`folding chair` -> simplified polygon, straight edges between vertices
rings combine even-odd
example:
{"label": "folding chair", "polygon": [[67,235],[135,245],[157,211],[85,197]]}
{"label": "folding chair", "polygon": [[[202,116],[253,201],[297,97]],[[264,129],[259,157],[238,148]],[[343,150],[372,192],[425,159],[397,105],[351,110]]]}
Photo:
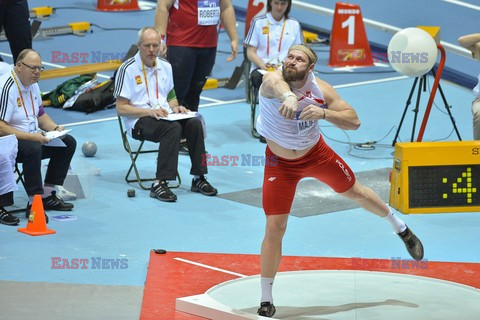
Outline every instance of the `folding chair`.
{"label": "folding chair", "polygon": [[[14,170],[14,174],[18,175],[17,176],[16,181],[17,185],[20,181],[25,190],[25,182],[23,172],[18,165],[18,163],[15,163]],[[20,208],[11,210],[9,210],[10,213],[14,213],[25,212],[27,208],[25,206],[24,208]]]}
{"label": "folding chair", "polygon": [[[132,150],[129,141],[128,135],[126,130],[124,130],[121,118],[122,117],[118,116],[119,126],[123,143],[124,150],[129,154],[131,160],[131,164],[129,168],[125,177],[126,183],[137,182],[142,189],[146,190],[150,190],[151,186],[143,184],[144,182],[155,181],[157,177],[147,178],[142,178],[137,167],[136,162],[140,154],[153,153],[159,154],[157,149],[142,150],[145,140],[141,140],[139,145],[136,150]],[[169,184],[169,188],[177,188],[181,186],[181,179],[177,170],[176,177],[176,184]],[[135,178],[130,178],[133,169],[135,174]]]}
{"label": "folding chair", "polygon": [[259,90],[258,88],[254,88],[251,84],[251,89],[249,90],[250,96],[251,117],[251,133],[253,137],[258,139],[260,138],[260,134],[256,131],[255,123],[256,117],[256,108],[258,104],[258,100]]}
{"label": "folding chair", "polygon": [[15,163],[15,167],[14,172],[17,176],[16,183],[18,184],[19,180],[21,182],[24,188],[25,188],[25,183],[23,175],[23,171],[19,168],[18,163]]}

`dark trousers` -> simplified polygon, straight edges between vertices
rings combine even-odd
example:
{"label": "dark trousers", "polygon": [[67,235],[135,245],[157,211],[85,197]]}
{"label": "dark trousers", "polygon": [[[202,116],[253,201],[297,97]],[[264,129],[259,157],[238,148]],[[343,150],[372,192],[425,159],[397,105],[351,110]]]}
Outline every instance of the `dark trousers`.
{"label": "dark trousers", "polygon": [[169,46],[167,51],[168,59],[172,66],[175,91],[179,103],[184,106],[193,111],[198,111],[200,95],[208,77],[211,72],[215,62],[216,52],[216,48],[197,48],[185,47]]}
{"label": "dark trousers", "polygon": [[258,70],[260,69],[255,69],[251,72],[250,77],[251,83],[253,88],[256,90],[258,90],[262,83],[263,79],[263,74],[261,74]]}
{"label": "dark trousers", "polygon": [[13,200],[13,191],[11,191],[4,194],[0,195],[0,207],[4,207],[8,206],[13,205],[14,201]]}
{"label": "dark trousers", "polygon": [[27,0],[0,0],[0,27],[4,29],[13,57],[15,63],[19,54],[23,50],[32,48],[32,40],[31,29],[29,19],[29,9]]}
{"label": "dark trousers", "polygon": [[30,196],[37,194],[43,194],[43,187],[41,173],[41,159],[50,158],[44,182],[53,185],[63,185],[65,179],[70,165],[71,160],[75,152],[76,146],[76,141],[71,135],[66,135],[62,140],[66,145],[66,147],[50,147],[42,145],[37,142],[26,140],[19,140],[18,145],[17,162],[23,163],[23,173],[25,181],[26,192]]}
{"label": "dark trousers", "polygon": [[159,143],[159,148],[156,177],[159,180],[175,180],[177,171],[180,140],[182,138],[186,139],[192,166],[189,174],[196,175],[203,175],[207,173],[207,167],[202,164],[202,155],[204,158],[205,151],[204,138],[202,125],[199,118],[193,118],[177,121],[157,120],[151,117],[142,117],[136,123],[132,131],[132,138],[139,140],[144,140]]}

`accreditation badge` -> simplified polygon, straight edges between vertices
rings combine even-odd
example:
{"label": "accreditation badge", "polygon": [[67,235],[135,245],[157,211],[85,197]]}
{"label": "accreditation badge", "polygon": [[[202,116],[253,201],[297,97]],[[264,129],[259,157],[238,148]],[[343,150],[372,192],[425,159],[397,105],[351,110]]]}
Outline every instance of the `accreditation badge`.
{"label": "accreditation badge", "polygon": [[36,133],[37,131],[38,125],[36,117],[33,118],[35,119],[28,119],[28,125],[29,133]]}
{"label": "accreditation badge", "polygon": [[198,25],[202,26],[217,25],[220,19],[220,5],[219,0],[198,0]]}

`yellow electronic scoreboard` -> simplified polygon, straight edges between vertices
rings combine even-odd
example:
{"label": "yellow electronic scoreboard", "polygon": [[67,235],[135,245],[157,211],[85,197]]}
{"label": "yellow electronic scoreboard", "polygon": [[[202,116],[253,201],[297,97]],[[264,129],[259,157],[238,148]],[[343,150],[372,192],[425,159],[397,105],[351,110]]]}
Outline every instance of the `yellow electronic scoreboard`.
{"label": "yellow electronic scoreboard", "polygon": [[417,142],[399,143],[395,144],[394,160],[391,179],[390,197],[389,202],[392,207],[403,213],[429,213],[452,212],[480,211],[480,141],[462,141],[458,142]]}

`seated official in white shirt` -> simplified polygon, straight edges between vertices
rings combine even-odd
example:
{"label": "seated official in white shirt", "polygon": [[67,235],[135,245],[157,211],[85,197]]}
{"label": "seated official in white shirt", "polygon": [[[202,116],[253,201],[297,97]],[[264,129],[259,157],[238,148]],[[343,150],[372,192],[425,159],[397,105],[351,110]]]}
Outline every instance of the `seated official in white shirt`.
{"label": "seated official in white shirt", "polygon": [[159,142],[159,150],[157,160],[156,180],[151,187],[150,196],[161,201],[170,202],[176,202],[177,196],[169,189],[168,180],[175,180],[177,171],[180,139],[185,137],[192,165],[189,173],[193,176],[191,188],[191,192],[198,192],[204,195],[213,196],[217,194],[217,190],[206,180],[207,168],[205,157],[204,135],[201,120],[197,117],[174,121],[169,121],[164,119],[170,113],[187,113],[187,109],[179,104],[174,91],[172,68],[169,62],[158,57],[160,49],[161,36],[155,27],[146,27],[139,30],[137,43],[139,52],[121,65],[116,75],[114,95],[116,99],[116,106],[118,114],[122,117],[128,131],[134,139]]}
{"label": "seated official in white shirt", "polygon": [[[32,49],[26,49],[19,53],[14,69],[0,77],[0,87],[3,88],[0,98],[0,136],[14,134],[18,140],[18,152],[16,161],[23,164],[23,170],[26,191],[29,198],[26,215],[30,215],[30,208],[34,195],[42,195],[44,210],[68,211],[73,209],[73,204],[65,202],[55,194],[55,186],[62,186],[66,177],[70,164],[76,148],[76,142],[74,138],[67,134],[61,138],[66,147],[55,147],[47,145],[50,139],[45,136],[45,132],[52,131],[63,131],[64,127],[55,123],[45,112],[42,103],[38,81],[43,68],[40,55]],[[42,184],[41,166],[41,160],[50,158],[44,182]]]}

